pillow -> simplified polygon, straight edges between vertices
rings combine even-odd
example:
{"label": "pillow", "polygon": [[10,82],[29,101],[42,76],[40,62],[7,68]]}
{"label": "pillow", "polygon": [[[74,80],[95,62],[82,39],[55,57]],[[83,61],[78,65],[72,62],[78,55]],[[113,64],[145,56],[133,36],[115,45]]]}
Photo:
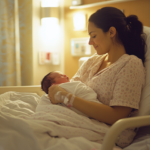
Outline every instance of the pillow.
{"label": "pillow", "polygon": [[146,38],[146,42],[147,48],[146,46],[145,61],[146,76],[146,80],[145,85],[142,92],[140,104],[139,110],[137,115],[140,116],[146,115],[150,115],[150,27],[148,27],[144,26],[144,30],[143,30],[147,37]]}

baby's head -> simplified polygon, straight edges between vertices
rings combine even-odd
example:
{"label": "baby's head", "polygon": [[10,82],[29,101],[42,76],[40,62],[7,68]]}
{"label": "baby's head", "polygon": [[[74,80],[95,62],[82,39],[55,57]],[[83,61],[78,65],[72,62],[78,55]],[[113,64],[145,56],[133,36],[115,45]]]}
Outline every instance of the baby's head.
{"label": "baby's head", "polygon": [[65,75],[60,72],[54,71],[56,72],[51,72],[46,75],[41,82],[41,86],[42,90],[46,92],[48,95],[48,89],[51,85],[55,84],[59,84],[67,82],[70,82],[69,78]]}

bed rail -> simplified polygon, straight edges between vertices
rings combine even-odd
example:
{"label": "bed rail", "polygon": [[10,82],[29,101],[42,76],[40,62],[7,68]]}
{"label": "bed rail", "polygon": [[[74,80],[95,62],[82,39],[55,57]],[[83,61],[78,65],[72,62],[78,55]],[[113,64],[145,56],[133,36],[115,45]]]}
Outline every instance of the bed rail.
{"label": "bed rail", "polygon": [[113,150],[114,144],[115,146],[115,142],[120,133],[124,130],[131,127],[137,127],[146,126],[150,125],[150,115],[146,115],[148,116],[142,116],[127,118],[118,120],[118,121],[111,126],[109,130],[106,134],[104,138],[104,139],[101,150]]}

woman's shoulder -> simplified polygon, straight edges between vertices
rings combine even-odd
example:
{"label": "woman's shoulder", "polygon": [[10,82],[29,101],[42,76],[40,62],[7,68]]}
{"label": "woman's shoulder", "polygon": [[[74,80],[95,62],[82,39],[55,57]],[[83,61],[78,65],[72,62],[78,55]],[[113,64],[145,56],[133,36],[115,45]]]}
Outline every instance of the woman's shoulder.
{"label": "woman's shoulder", "polygon": [[115,73],[117,70],[119,76],[120,75],[127,73],[128,74],[136,74],[140,73],[144,75],[145,73],[145,68],[141,59],[134,55],[123,54],[125,55],[121,56],[121,57],[115,64],[117,65],[114,65],[113,69]]}
{"label": "woman's shoulder", "polygon": [[122,60],[122,64],[121,62],[122,66],[122,69],[125,70],[131,70],[131,69],[135,71],[136,72],[141,72],[145,73],[145,68],[141,59],[134,55],[130,55],[126,54],[125,55]]}
{"label": "woman's shoulder", "polygon": [[137,64],[138,66],[138,64],[143,66],[143,63],[141,59],[134,55],[132,55],[124,54],[121,60],[123,63],[128,64],[135,64],[133,65]]}
{"label": "woman's shoulder", "polygon": [[134,55],[129,55],[129,61],[128,62],[133,65],[139,66],[139,65],[143,67],[144,67],[143,63],[141,59]]}

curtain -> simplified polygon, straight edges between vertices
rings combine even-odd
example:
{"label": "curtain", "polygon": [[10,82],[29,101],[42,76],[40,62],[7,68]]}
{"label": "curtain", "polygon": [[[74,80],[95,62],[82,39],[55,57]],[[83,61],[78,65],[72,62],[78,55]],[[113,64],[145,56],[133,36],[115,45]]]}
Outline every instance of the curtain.
{"label": "curtain", "polygon": [[33,55],[32,48],[32,1],[30,0],[1,0],[0,3],[0,86],[9,86],[28,85],[32,85],[32,73],[33,67],[32,59]]}

